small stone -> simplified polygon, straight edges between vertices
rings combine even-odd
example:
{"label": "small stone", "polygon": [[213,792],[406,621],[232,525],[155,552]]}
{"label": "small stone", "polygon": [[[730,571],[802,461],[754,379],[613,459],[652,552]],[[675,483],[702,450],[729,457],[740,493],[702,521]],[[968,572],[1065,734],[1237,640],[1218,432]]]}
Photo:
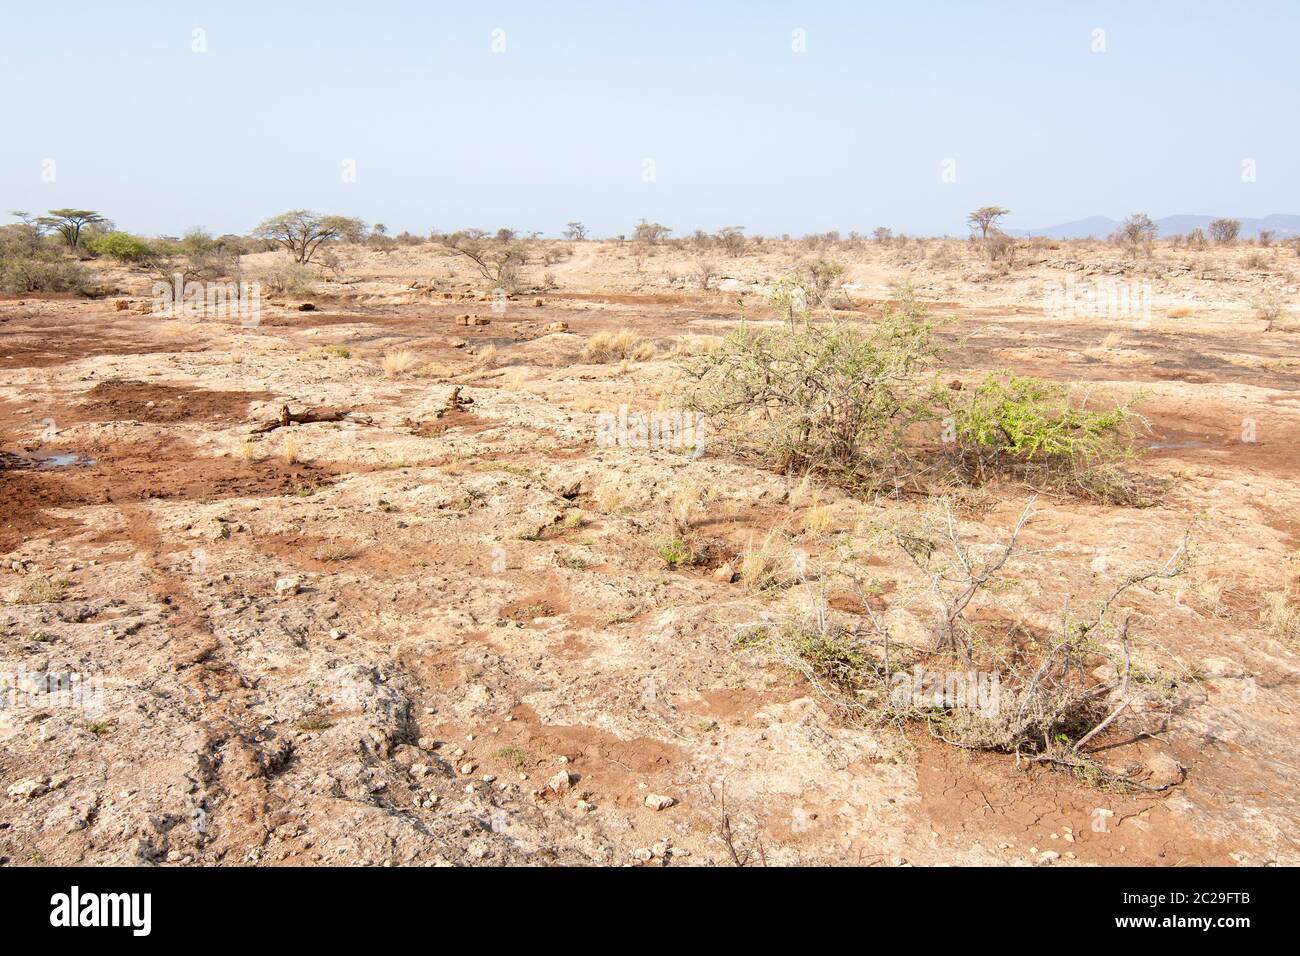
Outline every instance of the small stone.
{"label": "small stone", "polygon": [[300,582],[298,578],[294,577],[281,577],[276,580],[275,585],[275,590],[277,594],[297,594],[300,589]]}
{"label": "small stone", "polygon": [[1206,657],[1200,663],[1202,671],[1210,678],[1239,678],[1244,676],[1244,670],[1237,664],[1229,659],[1216,657]]}
{"label": "small stone", "polygon": [[495,775],[487,774],[482,776],[482,781],[486,784],[491,784],[497,779]]}
{"label": "small stone", "polygon": [[548,787],[553,791],[558,793],[568,791],[572,785],[573,779],[570,773],[566,770],[561,770],[548,782]]}
{"label": "small stone", "polygon": [[674,805],[676,801],[672,797],[654,794],[648,794],[644,802],[646,806],[656,811],[662,811]]}
{"label": "small stone", "polygon": [[472,774],[476,768],[476,765],[472,762],[465,762],[460,768],[460,772],[464,775]]}
{"label": "small stone", "polygon": [[1183,767],[1172,757],[1164,753],[1155,753],[1145,761],[1144,768],[1147,778],[1145,782],[1156,789],[1165,789],[1182,782],[1184,775]]}
{"label": "small stone", "polygon": [[736,572],[732,564],[728,562],[719,567],[713,572],[712,577],[715,581],[722,583],[732,583],[736,577]]}
{"label": "small stone", "polygon": [[1039,856],[1040,863],[1041,862],[1051,863],[1059,859],[1061,855],[1057,852],[1052,850],[1044,850]]}
{"label": "small stone", "polygon": [[334,628],[329,631],[329,638],[336,640],[340,640],[345,636],[343,631],[337,628]]}
{"label": "small stone", "polygon": [[7,790],[7,794],[11,800],[17,801],[30,800],[45,794],[49,789],[49,778],[37,778],[33,777],[21,780],[10,786]]}

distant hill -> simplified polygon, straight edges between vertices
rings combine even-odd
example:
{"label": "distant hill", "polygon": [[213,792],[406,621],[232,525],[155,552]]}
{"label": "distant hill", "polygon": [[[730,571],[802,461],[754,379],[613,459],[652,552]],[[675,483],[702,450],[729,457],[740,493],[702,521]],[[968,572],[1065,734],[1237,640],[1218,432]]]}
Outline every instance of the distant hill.
{"label": "distant hill", "polygon": [[[1093,238],[1104,239],[1122,225],[1121,221],[1103,216],[1094,216],[1054,226],[1026,230],[1020,229],[1007,229],[1010,234],[1021,237],[1038,236],[1061,239]],[[1278,238],[1286,238],[1300,235],[1300,215],[1286,214],[1273,214],[1260,218],[1241,218],[1241,238],[1255,238],[1261,229],[1272,229]],[[1183,214],[1170,216],[1155,220],[1161,236],[1184,234],[1196,228],[1208,231],[1208,225],[1216,216]]]}

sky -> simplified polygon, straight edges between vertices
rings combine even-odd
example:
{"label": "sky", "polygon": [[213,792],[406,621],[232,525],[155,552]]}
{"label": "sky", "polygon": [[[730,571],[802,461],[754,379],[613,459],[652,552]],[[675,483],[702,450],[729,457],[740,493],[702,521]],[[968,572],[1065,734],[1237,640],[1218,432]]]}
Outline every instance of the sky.
{"label": "sky", "polygon": [[570,219],[585,222],[596,237],[629,233],[641,217],[666,224],[678,235],[736,225],[768,235],[889,228],[910,234],[966,234],[965,213],[988,203],[1010,208],[1005,228],[1037,228],[1089,216],[1300,213],[1300,5],[1292,0],[1085,2],[986,0],[599,2],[418,2],[67,1],[6,4],[0,30],[0,212],[73,206],[100,210],[128,232],[175,235],[199,225],[215,233],[246,232],[268,216],[294,207],[357,216],[395,232],[508,227],[556,236]]}

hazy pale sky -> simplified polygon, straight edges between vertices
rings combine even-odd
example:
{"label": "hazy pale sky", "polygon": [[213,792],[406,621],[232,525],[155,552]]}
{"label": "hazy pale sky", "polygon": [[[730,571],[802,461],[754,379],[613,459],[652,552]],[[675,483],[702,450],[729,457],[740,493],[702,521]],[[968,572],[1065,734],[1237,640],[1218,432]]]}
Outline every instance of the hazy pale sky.
{"label": "hazy pale sky", "polygon": [[[909,2],[739,2],[329,2],[7,2],[0,34],[0,211],[77,206],[99,209],[128,231],[172,235],[199,224],[217,232],[246,231],[271,214],[296,207],[355,215],[398,231],[503,226],[557,234],[568,219],[582,219],[596,235],[627,234],[640,216],[663,222],[678,234],[736,224],[769,234],[890,227],[910,233],[965,234],[964,213],[983,203],[1009,206],[1008,228],[1033,228],[1092,215],[1300,213],[1300,5],[1293,1]],[[1253,161],[1254,182],[1243,181],[1243,161]]]}

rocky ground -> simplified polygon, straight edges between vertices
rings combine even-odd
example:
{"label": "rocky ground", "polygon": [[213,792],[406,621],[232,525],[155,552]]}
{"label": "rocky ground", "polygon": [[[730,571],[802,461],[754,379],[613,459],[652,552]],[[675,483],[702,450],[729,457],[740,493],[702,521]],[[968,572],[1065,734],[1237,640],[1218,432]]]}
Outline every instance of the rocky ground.
{"label": "rocky ground", "polygon": [[[1295,864],[1300,667],[1294,636],[1260,621],[1269,600],[1294,603],[1300,579],[1300,331],[1285,317],[1269,332],[1256,310],[1261,296],[1296,302],[1292,252],[1161,249],[1147,262],[1089,243],[1029,248],[1008,274],[993,273],[964,242],[816,249],[775,242],[739,258],[597,242],[556,245],[526,271],[533,290],[498,304],[462,262],[427,244],[384,254],[353,249],[307,293],[264,296],[260,319],[153,316],[147,273],[102,267],[117,294],[95,299],[0,298],[0,668],[11,694],[0,716],[0,858],[7,864],[972,864]],[[925,629],[915,568],[879,533],[929,506],[914,496],[858,496],[746,465],[713,441],[697,456],[682,448],[609,447],[596,441],[601,413],[673,408],[674,351],[689,339],[772,318],[763,293],[794,261],[819,256],[848,264],[846,321],[870,323],[905,281],[942,318],[954,376],[1003,367],[1138,399],[1153,428],[1137,470],[1169,484],[1150,507],[1117,507],[1065,496],[1041,496],[996,599],[996,612],[1047,629],[1065,601],[1091,601],[1132,572],[1161,563],[1189,530],[1195,557],[1187,573],[1124,594],[1149,653],[1174,675],[1177,702],[1165,714],[1137,714],[1107,744],[1106,760],[1158,778],[1163,789],[1121,794],[1046,768],[938,743],[922,727],[864,727],[847,720],[795,670],[736,639],[745,627],[807,613],[808,588],[749,589],[733,573],[741,551],[772,531],[811,568],[834,614],[852,615],[841,556],[854,554],[901,631]],[[707,558],[678,570],[661,558],[671,498],[687,482],[710,492],[691,520]],[[961,517],[971,540],[1002,540],[1030,493],[1011,485],[972,492]],[[1143,288],[1149,310],[1054,309],[1050,289],[1111,287]],[[584,362],[591,335],[627,328],[657,347],[645,361]],[[99,697],[19,693],[48,674],[102,680]],[[285,407],[336,418],[265,430]],[[250,276],[274,261],[269,254],[244,258]],[[405,369],[382,362],[410,351]],[[693,277],[711,264],[708,290]]]}

